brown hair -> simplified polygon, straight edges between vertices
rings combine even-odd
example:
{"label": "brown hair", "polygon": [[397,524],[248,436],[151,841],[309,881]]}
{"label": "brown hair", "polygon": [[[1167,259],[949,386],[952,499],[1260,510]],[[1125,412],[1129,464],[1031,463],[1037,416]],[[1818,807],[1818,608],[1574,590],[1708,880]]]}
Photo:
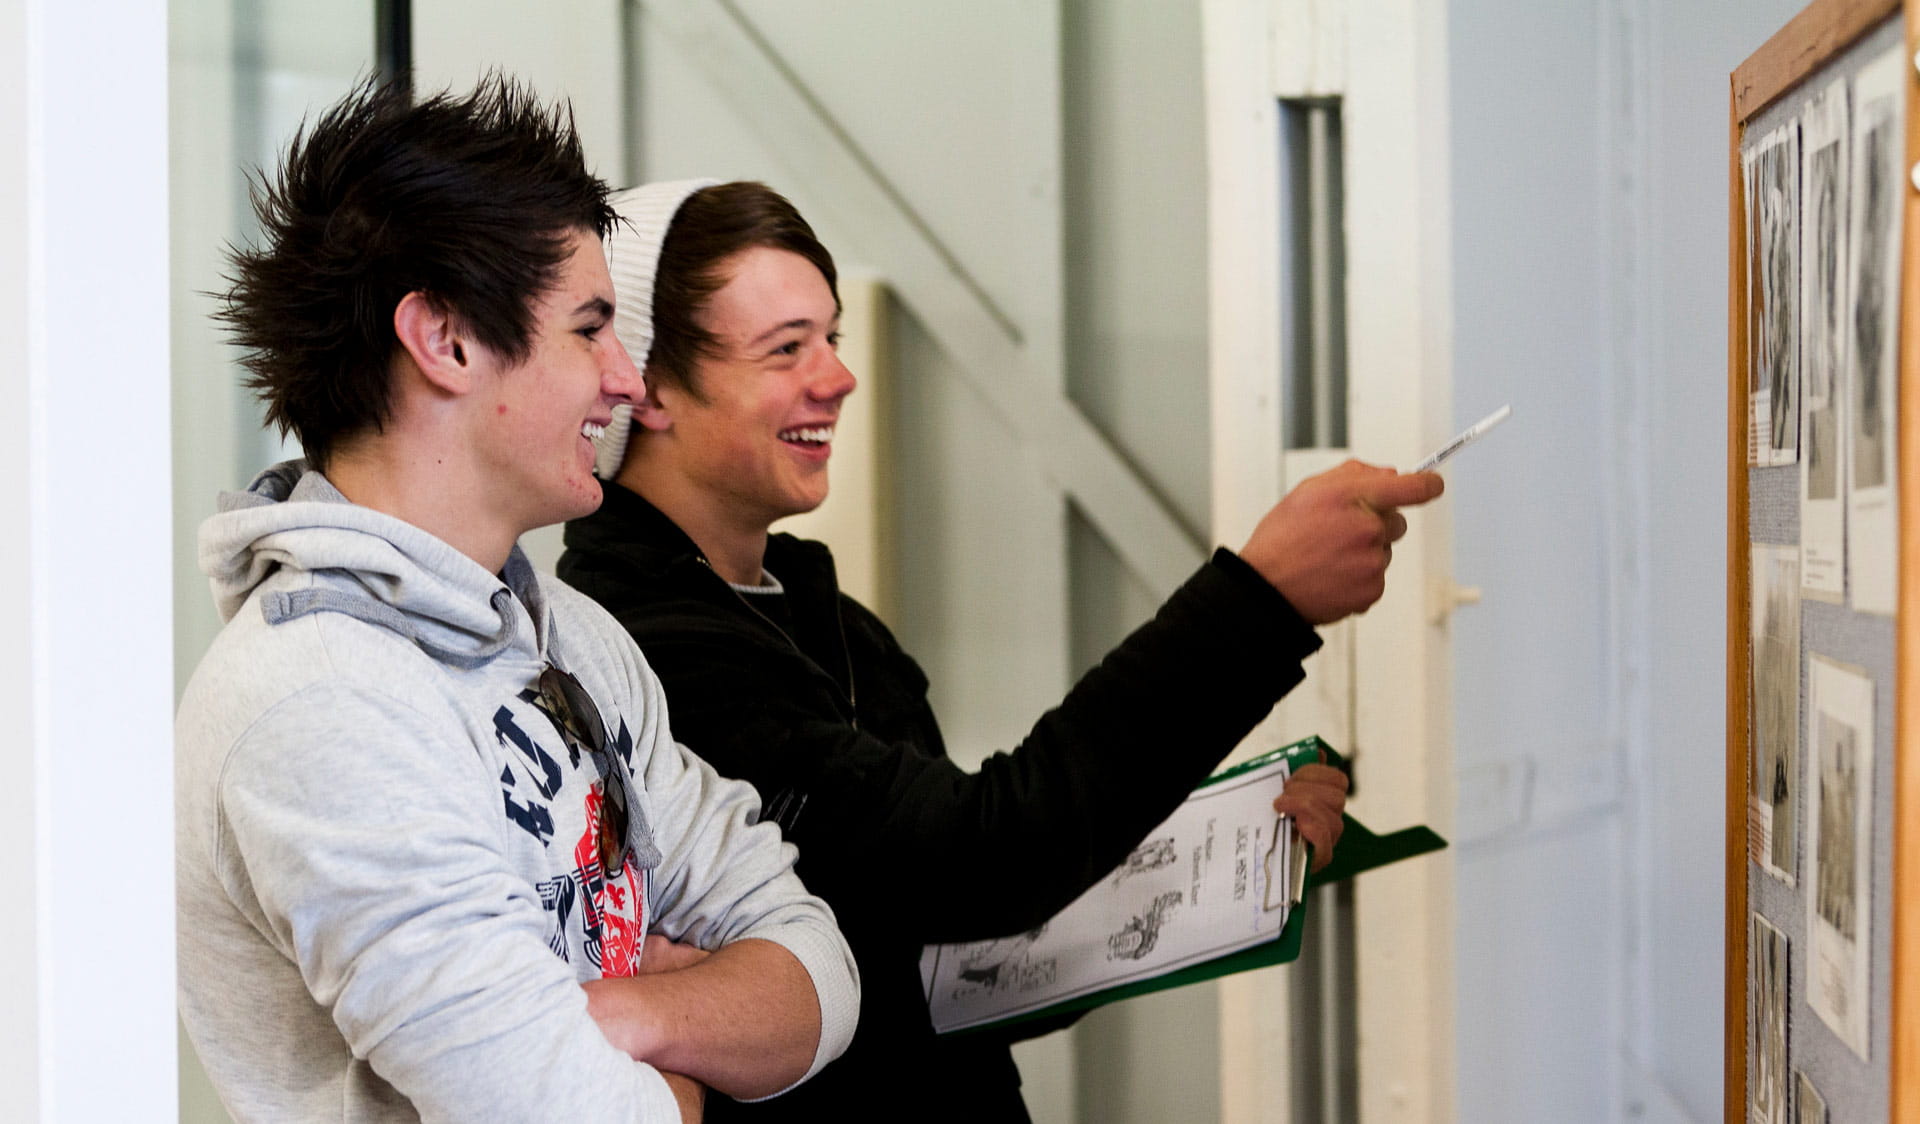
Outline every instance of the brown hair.
{"label": "brown hair", "polygon": [[718,355],[719,341],[696,321],[712,296],[730,280],[720,269],[730,257],[749,248],[766,247],[794,252],[813,264],[825,278],[838,310],[837,272],[831,256],[789,200],[759,182],[740,181],[703,188],[688,197],[679,209],[663,241],[653,291],[652,313],[653,341],[645,363],[649,380],[681,389],[699,401],[702,394],[693,377],[698,359]]}

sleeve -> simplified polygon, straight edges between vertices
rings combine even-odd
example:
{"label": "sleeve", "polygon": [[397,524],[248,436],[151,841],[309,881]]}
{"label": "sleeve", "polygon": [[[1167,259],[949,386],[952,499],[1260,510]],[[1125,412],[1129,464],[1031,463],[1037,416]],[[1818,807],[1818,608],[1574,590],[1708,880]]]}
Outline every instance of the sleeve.
{"label": "sleeve", "polygon": [[840,907],[845,922],[885,927],[918,941],[944,942],[1001,935],[1039,925],[1123,859],[1304,675],[1301,664],[1320,644],[1311,627],[1245,562],[1223,549],[1201,568],[1143,625],[1078,682],[1061,704],[1041,717],[1018,748],[991,756],[977,773],[967,773],[942,754],[876,739],[849,720],[829,680],[800,670],[797,652],[755,642],[736,629],[663,629],[644,619],[629,620],[669,692],[677,734],[727,775],[745,777],[780,808],[810,887]]}
{"label": "sleeve", "polygon": [[741,939],[763,939],[782,945],[798,959],[812,979],[821,1012],[820,1040],[806,1079],[844,1052],[852,1039],[859,1010],[859,984],[854,958],[826,903],[809,893],[794,870],[796,851],[775,826],[760,820],[760,798],[748,782],[723,778],[713,767],[675,742],[668,729],[666,697],[652,671],[624,635],[620,639],[634,657],[634,714],[645,715],[635,739],[633,761],[654,836],[663,854],[652,887],[657,917],[652,927],[671,939],[713,949]]}
{"label": "sleeve", "polygon": [[675,1099],[658,1072],[616,1051],[592,1020],[572,970],[546,947],[544,915],[533,887],[512,867],[492,812],[501,797],[474,766],[474,748],[449,736],[464,728],[456,718],[435,720],[395,700],[351,686],[310,687],[267,712],[241,738],[219,778],[221,865],[236,899],[257,902],[256,926],[295,964],[311,996],[330,1013],[352,1053],[409,1099],[423,1120],[528,1119],[679,1121]]}

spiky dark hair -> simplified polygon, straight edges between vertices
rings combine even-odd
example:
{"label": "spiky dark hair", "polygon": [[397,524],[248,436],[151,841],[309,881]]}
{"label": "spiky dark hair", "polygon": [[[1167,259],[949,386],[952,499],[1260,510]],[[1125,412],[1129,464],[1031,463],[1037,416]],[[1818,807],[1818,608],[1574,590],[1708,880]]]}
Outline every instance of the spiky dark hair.
{"label": "spiky dark hair", "polygon": [[342,439],[383,428],[393,409],[389,365],[398,345],[393,325],[396,306],[409,292],[423,293],[484,345],[514,363],[527,358],[532,345],[534,302],[557,282],[575,231],[590,230],[603,239],[614,220],[605,183],[588,171],[568,104],[545,105],[524,85],[495,72],[462,97],[442,92],[414,105],[403,88],[368,79],[294,136],[273,183],[256,182],[252,199],[263,233],[255,249],[233,249],[222,321],[245,354],[246,384],[266,406],[267,422],[298,438],[311,462],[323,468]]}

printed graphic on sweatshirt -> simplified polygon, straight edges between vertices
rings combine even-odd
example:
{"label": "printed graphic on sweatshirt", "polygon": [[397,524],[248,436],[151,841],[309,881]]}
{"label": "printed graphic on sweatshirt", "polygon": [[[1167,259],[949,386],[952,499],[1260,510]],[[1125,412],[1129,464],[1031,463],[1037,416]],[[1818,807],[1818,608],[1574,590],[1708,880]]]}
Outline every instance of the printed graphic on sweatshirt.
{"label": "printed graphic on sweatshirt", "polygon": [[598,784],[590,789],[586,799],[587,829],[574,846],[575,874],[587,889],[581,900],[585,909],[585,946],[588,959],[598,967],[604,977],[623,977],[635,974],[644,937],[644,874],[635,868],[629,854],[616,878],[603,877],[599,855],[598,837],[604,797]]}
{"label": "printed graphic on sweatshirt", "polygon": [[551,843],[555,829],[549,805],[563,781],[559,763],[529,736],[519,725],[510,709],[503,705],[493,715],[496,734],[503,745],[509,745],[519,752],[528,773],[526,787],[522,791],[512,762],[503,769],[501,776],[507,817],[546,846]]}
{"label": "printed graphic on sweatshirt", "polygon": [[[604,807],[604,780],[594,772],[594,755],[573,744],[559,723],[541,706],[537,693],[528,689],[518,697],[548,720],[533,727],[556,744],[551,751],[523,724],[510,706],[500,706],[492,716],[497,737],[508,759],[500,775],[505,816],[558,858],[563,853],[551,846],[559,829],[554,811],[555,799],[574,800],[562,794],[575,774],[583,774],[577,815],[562,815],[560,823],[581,825],[571,847],[564,853],[571,866],[536,884],[548,920],[546,944],[563,961],[572,962],[577,951],[605,977],[630,976],[636,972],[645,935],[647,871],[636,867],[630,854],[617,876],[609,878],[600,866],[598,839]],[[630,761],[632,738],[624,720],[620,722],[611,749]]]}

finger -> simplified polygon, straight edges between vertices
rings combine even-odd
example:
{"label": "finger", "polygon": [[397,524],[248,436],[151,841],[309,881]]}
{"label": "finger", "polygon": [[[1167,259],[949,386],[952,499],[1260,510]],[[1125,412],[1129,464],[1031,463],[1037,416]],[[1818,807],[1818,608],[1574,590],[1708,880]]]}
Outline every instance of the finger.
{"label": "finger", "polygon": [[1323,808],[1304,808],[1288,813],[1287,817],[1294,825],[1299,836],[1320,851],[1330,851],[1337,842],[1342,833],[1343,822],[1339,814]]}
{"label": "finger", "polygon": [[1314,813],[1323,811],[1334,817],[1339,816],[1345,805],[1346,793],[1345,787],[1327,783],[1308,785],[1292,785],[1274,800],[1272,805],[1277,814],[1288,815]]}
{"label": "finger", "polygon": [[1344,822],[1340,816],[1321,810],[1316,815],[1295,818],[1296,826],[1302,836],[1312,846],[1315,858],[1313,869],[1320,869],[1330,860],[1343,833]]}
{"label": "finger", "polygon": [[1350,780],[1346,773],[1330,765],[1319,763],[1310,763],[1293,770],[1286,783],[1288,787],[1298,784],[1312,785],[1321,784],[1332,786],[1342,793],[1346,792],[1349,786]]}
{"label": "finger", "polygon": [[1399,541],[1406,533],[1408,529],[1408,523],[1405,517],[1396,510],[1385,513],[1385,541],[1390,544]]}
{"label": "finger", "polygon": [[1322,864],[1331,855],[1341,834],[1339,819],[1322,814],[1312,816],[1296,818],[1296,828],[1311,846]]}
{"label": "finger", "polygon": [[1357,489],[1357,497],[1370,508],[1381,511],[1394,508],[1424,504],[1438,497],[1444,490],[1444,481],[1439,474],[1431,472],[1396,474],[1362,482]]}

